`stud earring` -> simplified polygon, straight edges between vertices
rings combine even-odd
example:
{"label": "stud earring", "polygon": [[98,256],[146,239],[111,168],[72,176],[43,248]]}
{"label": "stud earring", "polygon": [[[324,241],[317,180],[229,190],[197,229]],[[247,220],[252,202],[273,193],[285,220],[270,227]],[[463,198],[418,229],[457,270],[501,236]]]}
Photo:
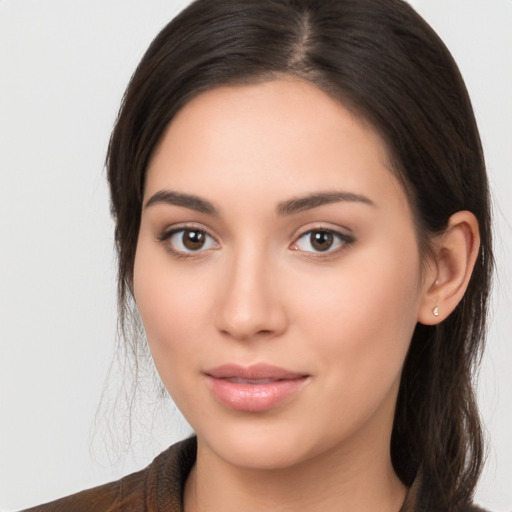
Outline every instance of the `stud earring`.
{"label": "stud earring", "polygon": [[433,315],[437,317],[438,315],[439,317],[439,307],[436,305],[432,312],[433,312]]}

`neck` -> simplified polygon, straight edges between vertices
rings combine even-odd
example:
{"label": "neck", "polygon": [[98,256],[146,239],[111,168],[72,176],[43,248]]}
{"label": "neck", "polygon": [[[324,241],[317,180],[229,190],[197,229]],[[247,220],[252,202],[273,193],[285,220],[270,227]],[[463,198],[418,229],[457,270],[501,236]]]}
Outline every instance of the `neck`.
{"label": "neck", "polygon": [[250,469],[237,467],[220,458],[199,440],[197,461],[189,476],[185,490],[185,512],[231,512],[243,510],[247,512],[287,512],[311,510],[318,512],[330,511],[345,512],[356,510],[360,512],[398,512],[406,496],[406,489],[393,471],[389,451],[389,436],[383,444],[382,430],[369,444],[367,440],[363,443],[352,442],[349,449],[344,445],[301,462],[289,468],[275,469]]}

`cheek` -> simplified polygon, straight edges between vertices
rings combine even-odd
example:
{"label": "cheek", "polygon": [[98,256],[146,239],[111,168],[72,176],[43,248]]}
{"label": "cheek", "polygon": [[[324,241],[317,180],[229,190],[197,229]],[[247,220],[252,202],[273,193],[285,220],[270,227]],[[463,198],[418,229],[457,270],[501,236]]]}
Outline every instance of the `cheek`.
{"label": "cheek", "polygon": [[[419,300],[419,262],[415,244],[410,243],[410,251],[401,244],[400,251],[385,249],[354,252],[354,258],[348,253],[339,270],[323,282],[309,283],[309,294],[302,294],[303,301],[296,316],[303,318],[302,326],[309,331],[308,338],[318,340],[317,350],[322,350],[322,364],[333,371],[324,372],[329,376],[331,389],[345,389],[348,396],[360,397],[364,395],[369,396],[378,388],[388,389],[399,377],[416,323]],[[408,257],[402,257],[402,252],[408,253]]]}
{"label": "cheek", "polygon": [[[157,250],[140,240],[135,260],[134,273],[134,290],[135,300],[143,322],[149,345],[157,369],[169,393],[173,385],[171,379],[180,379],[183,368],[194,369],[194,356],[200,348],[202,326],[208,322],[206,282],[199,283],[186,272],[172,271],[172,267],[169,263],[169,256],[163,251]],[[198,311],[204,312],[199,316]]]}

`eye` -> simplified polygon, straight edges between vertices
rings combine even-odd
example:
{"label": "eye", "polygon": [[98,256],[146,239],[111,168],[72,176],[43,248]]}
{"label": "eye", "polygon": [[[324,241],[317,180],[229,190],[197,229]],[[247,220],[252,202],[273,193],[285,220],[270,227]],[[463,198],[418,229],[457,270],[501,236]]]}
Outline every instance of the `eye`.
{"label": "eye", "polygon": [[207,233],[201,229],[191,228],[182,228],[170,231],[159,237],[160,241],[167,241],[167,242],[171,251],[178,253],[187,254],[204,251],[210,249],[218,247],[217,242]]}
{"label": "eye", "polygon": [[332,252],[347,244],[350,244],[354,241],[352,237],[329,229],[315,229],[307,232],[300,236],[292,246],[292,249],[306,252],[323,253]]}

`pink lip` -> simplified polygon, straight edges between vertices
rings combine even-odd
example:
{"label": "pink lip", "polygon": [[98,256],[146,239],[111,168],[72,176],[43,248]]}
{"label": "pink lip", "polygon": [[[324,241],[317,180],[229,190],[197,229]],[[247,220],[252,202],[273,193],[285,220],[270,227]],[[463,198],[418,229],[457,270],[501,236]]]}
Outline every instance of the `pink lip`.
{"label": "pink lip", "polygon": [[218,400],[231,409],[250,412],[260,412],[273,408],[297,392],[308,379],[308,375],[289,371],[272,365],[260,364],[247,367],[232,364],[228,364],[211,369],[204,372],[208,380],[209,387]]}

